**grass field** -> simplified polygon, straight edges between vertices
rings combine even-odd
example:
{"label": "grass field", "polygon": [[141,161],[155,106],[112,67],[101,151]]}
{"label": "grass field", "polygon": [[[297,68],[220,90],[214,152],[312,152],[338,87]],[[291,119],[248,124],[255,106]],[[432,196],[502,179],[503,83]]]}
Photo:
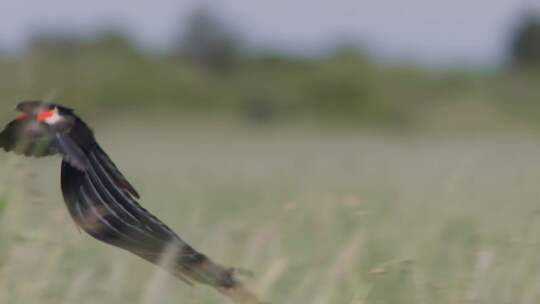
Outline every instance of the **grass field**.
{"label": "grass field", "polygon": [[[185,240],[220,263],[252,270],[255,277],[244,279],[269,303],[355,304],[366,303],[432,304],[487,303],[533,304],[540,301],[540,145],[534,134],[496,133],[478,135],[398,136],[370,131],[318,129],[307,126],[249,126],[232,123],[202,123],[128,119],[120,122],[91,122],[102,145],[140,192],[142,204],[177,231]],[[104,245],[77,231],[66,211],[59,192],[59,158],[30,160],[2,153],[0,157],[1,216],[0,221],[0,303],[18,304],[107,303],[227,303],[226,299],[205,287],[191,288],[129,253]]]}

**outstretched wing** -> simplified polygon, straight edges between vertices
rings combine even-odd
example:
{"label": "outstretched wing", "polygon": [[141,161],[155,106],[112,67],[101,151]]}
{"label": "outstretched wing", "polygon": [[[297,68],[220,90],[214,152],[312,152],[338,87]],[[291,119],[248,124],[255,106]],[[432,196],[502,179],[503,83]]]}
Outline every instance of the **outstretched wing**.
{"label": "outstretched wing", "polygon": [[7,124],[3,131],[0,134],[0,145],[5,151],[10,152],[10,151],[27,156],[46,156],[55,153],[49,147],[51,140],[51,135],[46,126],[41,126],[40,124],[24,120],[14,120]]}
{"label": "outstretched wing", "polygon": [[59,132],[52,129],[47,125],[30,119],[16,119],[7,124],[3,131],[0,134],[0,147],[6,151],[31,157],[40,157],[57,154],[61,154],[68,163],[80,170],[87,170],[89,166],[88,159],[80,147],[68,136],[64,133]]}

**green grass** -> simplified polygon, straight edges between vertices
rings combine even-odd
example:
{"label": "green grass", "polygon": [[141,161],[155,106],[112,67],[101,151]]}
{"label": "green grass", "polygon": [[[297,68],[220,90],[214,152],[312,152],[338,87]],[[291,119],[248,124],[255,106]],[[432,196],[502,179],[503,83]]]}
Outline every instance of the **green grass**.
{"label": "green grass", "polygon": [[[39,37],[26,49],[11,56],[0,55],[0,105],[10,110],[18,100],[41,99],[58,102],[98,117],[145,111],[153,113],[166,112],[181,116],[206,118],[210,115],[224,119],[281,123],[294,123],[302,120],[331,126],[374,127],[415,130],[449,125],[482,126],[493,128],[502,125],[527,125],[537,127],[540,115],[540,108],[537,101],[540,97],[540,73],[533,68],[527,69],[456,67],[449,69],[431,70],[407,64],[387,64],[379,62],[359,51],[343,50],[316,57],[303,58],[274,54],[241,56],[230,71],[218,73],[204,64],[198,63],[187,58],[148,53],[133,46],[127,38],[110,39],[106,35],[89,41],[75,37]],[[10,117],[2,110],[0,118]]]}
{"label": "green grass", "polygon": [[[325,130],[302,126],[250,127],[233,123],[206,123],[139,120],[133,118],[117,122],[95,123],[98,139],[142,195],[142,204],[167,223],[191,244],[220,263],[252,270],[256,276],[246,279],[269,303],[373,303],[427,304],[432,303],[537,303],[540,299],[540,187],[540,145],[533,136],[501,133],[464,136],[422,136],[408,137],[345,129]],[[100,243],[77,230],[65,210],[59,187],[59,158],[25,159],[12,155],[0,154],[0,303],[20,304],[87,303],[227,303],[226,299],[205,287],[191,288],[132,255]]]}

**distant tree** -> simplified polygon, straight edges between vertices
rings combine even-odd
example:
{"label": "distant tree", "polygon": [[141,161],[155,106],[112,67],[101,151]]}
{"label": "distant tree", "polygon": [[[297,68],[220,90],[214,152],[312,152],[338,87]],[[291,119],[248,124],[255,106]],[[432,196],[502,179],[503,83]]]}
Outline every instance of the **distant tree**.
{"label": "distant tree", "polygon": [[188,18],[185,25],[185,30],[181,33],[176,46],[176,54],[199,63],[216,72],[229,72],[234,66],[239,58],[241,40],[238,34],[223,20],[217,17],[213,11],[206,7],[199,7]]}
{"label": "distant tree", "polygon": [[540,15],[536,14],[530,14],[525,16],[522,23],[517,28],[512,38],[511,46],[512,63],[518,65],[529,65],[540,66]]}

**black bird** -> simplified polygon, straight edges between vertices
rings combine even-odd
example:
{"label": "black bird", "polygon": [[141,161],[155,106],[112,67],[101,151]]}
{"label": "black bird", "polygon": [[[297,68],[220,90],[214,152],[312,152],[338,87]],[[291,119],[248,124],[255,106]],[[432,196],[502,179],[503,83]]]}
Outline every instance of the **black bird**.
{"label": "black bird", "polygon": [[96,141],[92,130],[69,108],[56,104],[39,101],[25,101],[18,104],[16,108],[20,113],[15,120],[11,121],[0,134],[0,148],[27,156],[39,157],[57,154],[62,155],[61,176],[61,186],[64,199],[70,214],[76,224],[93,237],[108,244],[124,249],[152,263],[163,266],[174,275],[188,283],[196,282],[211,286],[240,303],[258,303],[255,296],[250,292],[234,277],[232,268],[227,268],[215,263],[182,240],[178,235],[138,203],[139,195]]}

